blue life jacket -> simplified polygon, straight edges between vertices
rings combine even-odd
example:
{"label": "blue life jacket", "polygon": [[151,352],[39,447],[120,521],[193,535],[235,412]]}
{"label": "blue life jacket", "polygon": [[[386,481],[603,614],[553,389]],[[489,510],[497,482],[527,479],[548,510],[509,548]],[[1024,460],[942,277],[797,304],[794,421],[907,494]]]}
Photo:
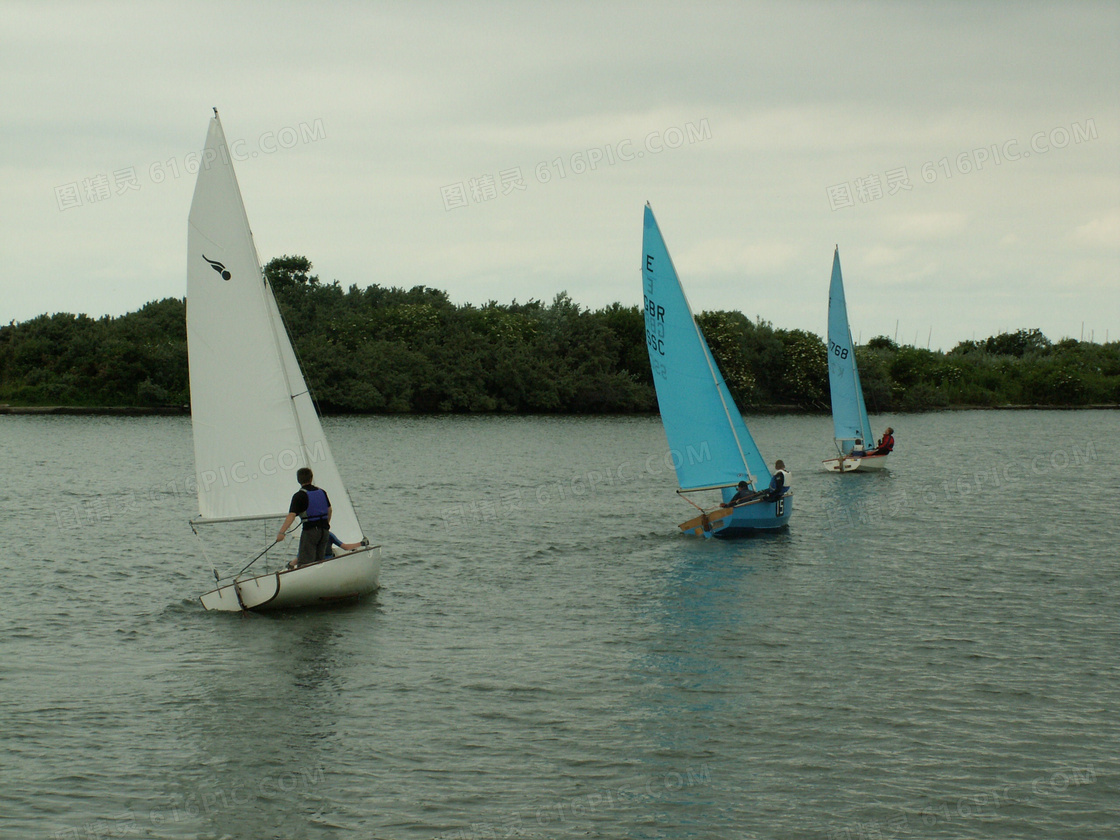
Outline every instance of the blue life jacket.
{"label": "blue life jacket", "polygon": [[783,470],[778,470],[773,475],[764,500],[768,502],[777,500],[785,491],[785,482],[786,472]]}
{"label": "blue life jacket", "polygon": [[329,503],[327,495],[322,489],[315,488],[305,490],[308,497],[308,507],[305,513],[305,520],[306,524],[326,524],[328,521],[328,513]]}

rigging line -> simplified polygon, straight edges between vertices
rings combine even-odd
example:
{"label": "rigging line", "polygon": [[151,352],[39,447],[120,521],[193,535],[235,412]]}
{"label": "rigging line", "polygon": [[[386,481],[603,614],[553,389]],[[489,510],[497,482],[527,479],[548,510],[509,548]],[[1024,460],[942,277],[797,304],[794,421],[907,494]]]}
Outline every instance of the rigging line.
{"label": "rigging line", "polygon": [[705,352],[705,358],[715,386],[730,426],[731,431],[747,474],[753,485],[756,479],[752,474],[724,396],[723,390],[719,386],[719,378],[716,374],[713,358],[694,315],[686,293],[681,282],[659,226],[654,217],[655,225],[671,269],[691,320],[698,339]]}
{"label": "rigging line", "polygon": [[678,491],[678,495],[679,495],[696,508],[702,513],[706,514],[707,512],[705,509],[696,503],[690,498],[682,493]]}
{"label": "rigging line", "polygon": [[[249,241],[258,274],[262,284],[261,288],[266,308],[270,310],[268,319],[287,392],[291,393],[291,384],[286,367],[283,361],[283,349],[272,313],[275,312],[281,326],[291,346],[291,338],[270,285],[262,270],[260,260],[235,171],[230,162],[229,171],[240,208],[240,217]],[[304,451],[308,450],[294,402],[291,406],[300,443]],[[225,143],[225,136],[219,118],[216,113],[214,119],[218,124],[222,142]],[[291,351],[295,352],[293,344]]]}
{"label": "rigging line", "polygon": [[189,523],[192,531],[198,540],[203,552],[204,557],[211,566],[214,577],[216,582],[220,581],[220,577],[216,566],[211,559],[207,551],[205,542],[203,541],[196,528],[193,520],[190,520]]}
{"label": "rigging line", "polygon": [[[299,396],[307,395],[317,418],[321,418],[322,414],[319,403],[312,392],[303,373],[304,367],[302,360],[272,288],[260,265],[258,255],[257,262],[266,294],[275,310],[288,341],[289,346],[296,361],[298,371],[305,389],[295,394],[291,393],[291,385],[286,368],[283,363],[283,354],[277,335],[276,339],[281,358],[281,366],[290,396],[289,403],[295,418],[295,424],[303,453],[309,453],[310,449],[307,444],[296,401]],[[356,507],[348,487],[343,481],[341,486],[361,535],[365,539],[364,530],[358,520]],[[320,439],[324,446],[329,450],[329,445],[323,432]],[[275,337],[275,324],[273,324],[273,331]]]}
{"label": "rigging line", "polygon": [[[316,415],[321,417],[320,407],[306,380],[306,376],[303,374],[304,366],[293,336],[281,311],[274,291],[260,266],[259,255],[257,261],[263,283],[279,318],[280,323],[297,364],[304,386],[304,390],[293,394],[289,385],[288,391],[293,402],[293,411],[296,415],[297,426],[302,444],[306,452],[307,448],[302,426],[299,422],[298,413],[294,406],[294,400],[298,397],[307,394],[312,404]],[[284,371],[285,381],[289,381],[286,368]],[[278,350],[282,350],[277,339]]]}
{"label": "rigging line", "polygon": [[[256,255],[255,241],[253,245],[256,263],[262,284],[262,290],[266,306],[269,310],[269,323],[274,340],[280,369],[290,397],[289,403],[302,452],[308,451],[305,435],[295,402],[296,394],[292,394],[292,383],[287,366],[284,362],[284,350],[276,322],[278,321],[281,329],[295,358],[302,378],[302,366],[290,332],[284,319],[271,286],[260,265],[259,255]],[[304,378],[303,380],[305,391],[310,395]],[[272,317],[274,311],[276,318]],[[313,396],[311,399],[314,406]]]}
{"label": "rigging line", "polygon": [[[718,394],[741,458],[748,477],[752,486],[757,478],[752,474],[728,407],[724,392],[725,388],[721,388],[719,380],[714,365],[714,360],[701,332],[698,324],[693,316],[693,325],[705,351],[705,357],[713,378],[713,382]],[[691,306],[689,310],[691,316]]]}
{"label": "rigging line", "polygon": [[[858,375],[858,370],[855,353],[855,346],[851,339],[850,328],[849,324],[848,331],[849,340],[848,343],[851,350],[852,363],[851,372],[851,377],[854,384],[857,397],[857,407],[862,398],[862,390]],[[866,441],[870,434],[870,428],[861,429],[862,438]],[[862,427],[863,416],[866,416],[866,405],[864,405],[862,413],[859,419]],[[868,419],[868,427],[871,423]]]}
{"label": "rigging line", "polygon": [[[235,577],[238,577],[242,574],[259,559],[266,554],[269,550],[280,542],[279,540],[275,540],[248,563],[248,564],[239,571]],[[285,533],[285,536],[295,530],[295,526]],[[302,525],[302,521],[298,524]]]}
{"label": "rigging line", "polygon": [[[261,268],[260,259],[255,242],[236,175],[231,163],[227,162],[240,210],[240,217],[249,241],[258,275],[262,282],[266,308],[270,302],[279,316],[279,309],[270,285]],[[281,372],[287,385],[286,389],[290,394],[291,388],[287,373],[282,361],[283,355],[279,339],[270,313],[268,318],[279,358],[281,359]],[[223,145],[225,145],[225,134],[215,108],[214,120],[218,123],[219,131]],[[301,428],[296,415],[296,425],[302,443],[306,447]],[[287,329],[280,315],[280,321],[287,334]]]}

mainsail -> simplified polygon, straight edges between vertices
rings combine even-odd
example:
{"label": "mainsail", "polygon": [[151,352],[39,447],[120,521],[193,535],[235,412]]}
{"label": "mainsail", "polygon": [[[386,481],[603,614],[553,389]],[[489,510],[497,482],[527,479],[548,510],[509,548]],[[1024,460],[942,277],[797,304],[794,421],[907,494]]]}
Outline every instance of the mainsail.
{"label": "mainsail", "polygon": [[222,127],[216,112],[209,127],[189,217],[188,248],[187,324],[191,401],[200,522],[283,517],[297,485],[295,470],[306,465],[314,471],[316,485],[326,490],[333,506],[331,529],[343,542],[357,542],[364,538],[348,494],[340,478],[271,289],[263,275]]}
{"label": "mainsail", "polygon": [[739,413],[695,319],[649,204],[644,210],[643,277],[646,336],[660,412],[681,489],[688,490],[733,485],[742,480],[753,481],[755,488],[765,488],[772,477]]}
{"label": "mainsail", "polygon": [[860,448],[871,444],[871,431],[861,387],[849,325],[837,246],[834,256],[829,296],[828,333],[828,367],[835,440],[842,454],[846,455],[853,451],[859,441]]}

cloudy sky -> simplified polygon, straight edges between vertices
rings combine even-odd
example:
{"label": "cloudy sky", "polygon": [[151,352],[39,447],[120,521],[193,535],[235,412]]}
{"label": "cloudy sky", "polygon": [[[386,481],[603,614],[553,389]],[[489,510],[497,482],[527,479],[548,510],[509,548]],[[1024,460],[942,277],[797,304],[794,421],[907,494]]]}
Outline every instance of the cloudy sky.
{"label": "cloudy sky", "polygon": [[3,100],[0,324],[57,311],[118,316],[164,296],[184,296],[187,220],[195,167],[213,105],[220,111],[262,261],[282,254],[304,254],[324,281],[443,288],[456,303],[553,298],[561,290],[586,307],[640,303],[641,207],[650,201],[695,310],[735,309],[782,327],[824,332],[832,250],[839,243],[855,338],[887,335],[934,349],[1020,327],[1039,327],[1051,338],[1120,339],[1120,5],[1113,2],[1021,3],[513,3],[367,2],[363,3],[3,2],[0,6],[0,96]]}

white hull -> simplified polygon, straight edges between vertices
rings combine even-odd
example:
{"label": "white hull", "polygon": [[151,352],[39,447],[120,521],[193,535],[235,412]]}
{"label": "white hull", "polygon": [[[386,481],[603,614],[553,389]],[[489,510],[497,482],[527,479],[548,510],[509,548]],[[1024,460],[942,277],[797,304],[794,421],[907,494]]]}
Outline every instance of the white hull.
{"label": "white hull", "polygon": [[341,600],[356,599],[377,590],[381,559],[381,546],[369,546],[313,565],[235,580],[200,596],[201,605],[207,610],[232,611],[290,608],[327,605]]}
{"label": "white hull", "polygon": [[885,468],[888,456],[884,455],[840,458],[826,460],[822,462],[826,471],[847,473],[852,472],[866,472],[877,471]]}

